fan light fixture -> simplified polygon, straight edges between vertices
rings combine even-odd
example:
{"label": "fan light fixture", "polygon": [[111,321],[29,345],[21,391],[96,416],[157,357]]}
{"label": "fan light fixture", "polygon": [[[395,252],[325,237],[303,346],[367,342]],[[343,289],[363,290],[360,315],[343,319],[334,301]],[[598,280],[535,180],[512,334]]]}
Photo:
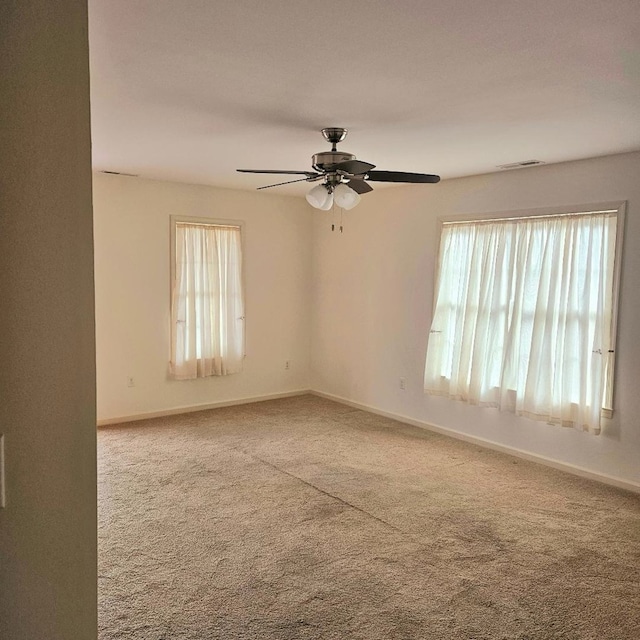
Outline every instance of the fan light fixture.
{"label": "fan light fixture", "polygon": [[334,203],[345,210],[349,210],[356,206],[360,201],[360,196],[346,184],[340,183],[333,188],[328,184],[321,184],[314,187],[307,193],[306,198],[310,205],[321,210],[330,210]]}
{"label": "fan light fixture", "polygon": [[356,206],[360,201],[360,195],[346,184],[340,183],[335,188],[333,194],[334,200],[337,205],[345,210],[349,210]]}
{"label": "fan light fixture", "polygon": [[307,201],[315,208],[326,211],[332,208],[334,199],[333,195],[325,184],[320,184],[311,189],[306,196]]}

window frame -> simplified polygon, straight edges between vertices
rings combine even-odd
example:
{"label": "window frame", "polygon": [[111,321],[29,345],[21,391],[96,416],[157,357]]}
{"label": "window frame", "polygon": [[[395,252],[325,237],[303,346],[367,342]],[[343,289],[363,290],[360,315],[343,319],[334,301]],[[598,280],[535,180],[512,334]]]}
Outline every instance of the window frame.
{"label": "window frame", "polygon": [[246,298],[245,293],[246,289],[245,274],[245,220],[213,218],[205,216],[187,216],[172,214],[170,216],[170,267],[169,290],[169,312],[168,316],[169,330],[169,339],[168,343],[169,353],[169,362],[171,359],[171,344],[173,333],[173,327],[171,326],[172,310],[172,298],[176,275],[176,223],[182,223],[239,229],[242,252],[241,272],[242,300],[244,312],[242,319],[244,324],[242,350],[243,352],[243,358],[246,358],[246,335],[247,331],[246,318]]}
{"label": "window frame", "polygon": [[617,348],[618,317],[622,262],[623,258],[623,241],[626,218],[627,201],[610,201],[596,203],[528,209],[495,211],[480,213],[457,214],[437,217],[438,227],[435,256],[434,279],[431,313],[432,319],[436,307],[438,288],[440,263],[439,259],[442,239],[442,231],[445,224],[472,222],[504,221],[510,219],[520,219],[542,217],[567,216],[581,214],[610,213],[615,215],[617,219],[612,285],[611,332],[611,342],[610,365],[607,370],[607,376],[603,401],[601,409],[601,416],[608,419],[613,418],[615,397],[614,388]]}

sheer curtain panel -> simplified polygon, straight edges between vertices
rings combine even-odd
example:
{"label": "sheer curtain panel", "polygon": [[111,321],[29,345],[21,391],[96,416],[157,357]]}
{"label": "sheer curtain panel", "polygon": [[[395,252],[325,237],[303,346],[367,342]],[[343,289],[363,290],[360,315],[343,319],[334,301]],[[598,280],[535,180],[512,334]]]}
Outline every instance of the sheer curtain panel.
{"label": "sheer curtain panel", "polygon": [[599,433],[604,389],[611,358],[613,274],[617,219],[615,213],[608,212],[443,224],[434,315],[429,338],[425,370],[425,391],[481,405],[498,407],[524,416]]}
{"label": "sheer curtain panel", "polygon": [[210,224],[175,222],[174,232],[175,268],[172,291],[172,330],[171,375],[177,379],[189,379],[217,375],[228,375],[242,370],[244,354],[244,304],[243,300],[241,232],[240,227]]}

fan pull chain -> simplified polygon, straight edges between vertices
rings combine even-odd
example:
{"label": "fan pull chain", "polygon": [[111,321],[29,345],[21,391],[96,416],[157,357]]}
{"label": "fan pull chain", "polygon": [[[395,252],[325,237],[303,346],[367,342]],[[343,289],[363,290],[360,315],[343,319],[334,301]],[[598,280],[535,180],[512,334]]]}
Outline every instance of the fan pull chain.
{"label": "fan pull chain", "polygon": [[[332,217],[331,232],[335,231],[336,225],[335,219],[336,217],[336,206],[334,201],[331,209]],[[340,220],[339,229],[340,233],[343,233],[343,217],[344,209],[340,206]]]}

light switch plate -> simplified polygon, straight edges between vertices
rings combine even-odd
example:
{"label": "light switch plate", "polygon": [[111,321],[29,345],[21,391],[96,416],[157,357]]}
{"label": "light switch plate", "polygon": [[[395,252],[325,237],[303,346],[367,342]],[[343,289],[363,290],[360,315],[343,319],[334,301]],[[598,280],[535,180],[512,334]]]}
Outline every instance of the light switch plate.
{"label": "light switch plate", "polygon": [[5,467],[4,444],[4,434],[0,434],[0,508],[5,508],[6,504],[5,485]]}

